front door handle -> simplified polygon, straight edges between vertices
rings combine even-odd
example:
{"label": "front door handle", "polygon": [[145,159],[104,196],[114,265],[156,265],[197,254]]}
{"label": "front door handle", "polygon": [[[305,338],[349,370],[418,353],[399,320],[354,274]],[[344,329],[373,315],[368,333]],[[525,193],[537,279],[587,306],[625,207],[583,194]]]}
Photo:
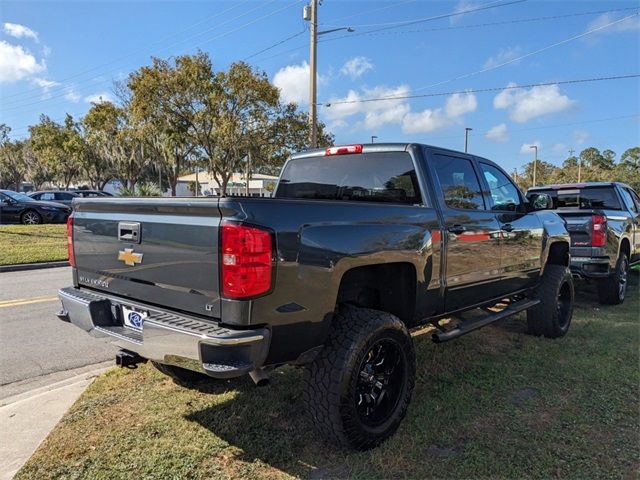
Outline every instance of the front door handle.
{"label": "front door handle", "polygon": [[508,223],[501,226],[501,230],[508,232],[510,232],[514,230],[514,227],[510,224]]}
{"label": "front door handle", "polygon": [[461,234],[465,232],[465,227],[462,225],[458,224],[454,224],[454,225],[448,228],[448,230],[450,233],[457,234]]}

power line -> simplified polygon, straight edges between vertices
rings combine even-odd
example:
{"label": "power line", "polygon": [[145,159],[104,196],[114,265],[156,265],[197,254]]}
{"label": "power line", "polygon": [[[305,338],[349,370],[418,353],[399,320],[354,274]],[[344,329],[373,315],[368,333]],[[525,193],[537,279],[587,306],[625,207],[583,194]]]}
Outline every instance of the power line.
{"label": "power line", "polygon": [[362,32],[357,32],[347,35],[341,35],[323,39],[322,42],[334,41],[345,38],[351,38],[361,36],[371,36],[396,35],[438,31],[455,30],[488,27],[524,23],[570,18],[573,17],[613,13],[632,10],[638,10],[638,7],[628,7],[626,8],[613,9],[584,12],[577,12],[566,14],[550,16],[546,16],[518,19],[462,25],[453,25],[423,29],[404,30],[379,33],[382,30],[389,30],[387,29],[375,29]]}
{"label": "power line", "polygon": [[[411,21],[395,22],[401,24],[390,27],[386,27],[378,30],[383,30],[387,28],[397,28],[408,25],[442,19],[492,8],[496,8],[524,2],[529,0],[513,0],[513,1],[496,5],[495,4],[504,0],[498,0],[482,6],[457,12],[452,12],[435,16],[427,17]],[[298,50],[302,48],[305,48],[309,45],[299,45],[299,46],[283,51],[271,56],[262,59],[262,61],[277,57],[290,52]],[[346,35],[342,35],[329,40],[333,40],[346,37]],[[331,27],[337,25],[323,24],[323,26]],[[361,25],[354,25],[357,27],[361,27]],[[319,43],[324,41],[328,40],[320,40]]]}
{"label": "power line", "polygon": [[[249,0],[244,0],[244,1],[195,23],[158,41],[151,44],[144,48],[138,49],[128,53],[128,54],[98,65],[69,76],[55,81],[58,83],[62,83],[95,71],[106,66],[116,64],[123,60],[131,57],[146,50],[147,49],[165,42],[167,40],[194,28],[199,25],[219,17],[245,3],[249,2]],[[4,98],[12,98],[18,96],[22,96],[26,93],[37,90],[39,88],[34,88],[26,92],[21,92],[6,96]],[[249,13],[254,10],[251,10],[233,19],[236,19]],[[217,26],[223,26],[228,21],[219,25]]]}
{"label": "power line", "polygon": [[243,59],[243,61],[246,61],[260,54],[270,50],[305,33],[307,30],[306,28],[301,31],[290,36],[289,36],[282,40],[255,53],[248,56]]}
{"label": "power line", "polygon": [[410,3],[414,3],[418,0],[407,0],[400,2],[389,5],[375,9],[371,10],[366,10],[349,15],[333,19],[328,20],[329,23],[322,23],[318,26],[330,26],[332,22],[338,22],[347,19],[351,19],[354,17],[363,15],[367,14],[368,15],[374,13],[392,8],[398,7]]}
{"label": "power line", "polygon": [[[420,18],[415,20],[391,22],[372,24],[356,24],[351,26],[355,28],[362,28],[383,26],[384,27],[396,27],[410,25],[424,22],[453,17],[485,10],[526,2],[528,0],[514,0],[504,3],[499,3],[504,1],[502,0],[497,0],[478,7],[475,7],[434,16]],[[331,27],[335,27],[339,25],[326,24],[323,26]]]}
{"label": "power line", "polygon": [[[585,32],[546,46],[536,50],[492,66],[483,68],[479,70],[460,75],[453,78],[441,81],[411,90],[415,92],[438,86],[455,81],[471,77],[489,71],[494,70],[519,61],[525,58],[541,53],[550,49],[567,43],[597,32],[624,21],[640,14],[636,13],[631,15],[592,29]],[[399,98],[396,95],[384,98],[391,100]],[[347,103],[352,102],[360,102],[368,100],[366,99],[355,101],[342,101]],[[329,102],[329,103],[340,104],[341,101]],[[407,98],[415,98],[411,96]]]}
{"label": "power line", "polygon": [[[237,28],[224,32],[204,41],[205,44],[241,30],[259,21],[272,16],[284,10],[292,7],[303,2],[305,0],[298,0],[297,2],[290,4],[243,24]],[[39,100],[29,103],[24,104],[20,103],[22,100],[11,102],[9,102],[9,108],[3,108],[2,111],[13,111],[17,109],[21,109],[28,106],[37,105],[58,98],[64,97],[68,95],[69,88],[74,88],[69,86],[63,86],[62,88],[56,89],[62,91],[59,94],[50,96],[49,98]],[[248,12],[235,18],[223,23],[228,23],[257,9],[253,9]],[[165,50],[178,43],[182,43],[185,39],[182,40],[160,50],[159,51]],[[89,85],[93,88],[98,84],[106,83],[104,81]],[[86,90],[87,86],[82,88],[75,88],[75,90]],[[207,31],[194,35],[199,37]],[[273,3],[278,0],[272,0],[268,3]]]}
{"label": "power line", "polygon": [[477,89],[472,89],[422,94],[417,94],[397,96],[391,96],[353,100],[346,100],[330,102],[325,102],[323,106],[328,107],[345,104],[353,104],[397,100],[446,96],[457,94],[484,93],[489,92],[519,89],[545,86],[575,84],[636,78],[640,77],[640,74],[630,74],[628,75],[623,75],[582,79],[578,79],[540,83],[534,83],[522,85],[510,85],[499,87],[493,87]]}
{"label": "power line", "polygon": [[[536,17],[502,21],[496,22],[488,22],[475,24],[455,26],[437,27],[426,29],[418,29],[397,31],[378,33],[383,30],[390,30],[387,28],[375,29],[363,32],[355,32],[348,34],[329,37],[319,40],[319,43],[331,42],[347,38],[352,39],[359,36],[377,36],[425,32],[451,30],[488,27],[498,26],[512,24],[560,19],[577,16],[597,15],[602,14],[633,10],[638,10],[638,7],[631,7],[627,8],[613,9],[585,12],[576,12],[568,14],[553,16]],[[260,59],[261,62],[287,54],[303,48],[307,48],[308,44],[302,44],[297,46]],[[393,28],[400,28],[405,25],[401,25]]]}

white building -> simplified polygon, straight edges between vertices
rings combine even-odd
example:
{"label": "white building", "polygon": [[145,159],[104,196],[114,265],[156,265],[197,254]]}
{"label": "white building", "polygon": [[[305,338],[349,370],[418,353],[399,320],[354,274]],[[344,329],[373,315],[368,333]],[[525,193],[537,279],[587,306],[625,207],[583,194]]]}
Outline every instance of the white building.
{"label": "white building", "polygon": [[[252,174],[249,183],[249,196],[270,197],[274,190],[278,177],[269,175],[259,174]],[[197,174],[201,195],[220,195],[220,186],[210,173],[205,172],[201,172]],[[229,181],[227,188],[227,195],[246,195],[246,177],[244,173],[234,173]],[[193,192],[189,188],[190,184],[195,184],[196,180],[196,173],[191,174],[179,177],[176,189],[176,196],[193,196]]]}

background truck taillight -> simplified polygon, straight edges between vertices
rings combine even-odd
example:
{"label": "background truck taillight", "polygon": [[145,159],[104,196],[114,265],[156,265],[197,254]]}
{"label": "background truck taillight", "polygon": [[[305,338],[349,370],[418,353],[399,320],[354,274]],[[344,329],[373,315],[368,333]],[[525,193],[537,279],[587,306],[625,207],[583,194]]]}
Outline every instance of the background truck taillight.
{"label": "background truck taillight", "polygon": [[605,246],[606,242],[607,231],[606,222],[606,217],[602,215],[592,215],[592,225],[591,238],[592,240],[591,245],[594,247],[601,247]]}
{"label": "background truck taillight", "polygon": [[272,238],[270,232],[259,228],[236,224],[222,224],[221,229],[221,286],[222,296],[226,298],[239,299],[253,297],[267,292],[271,289],[272,273]]}
{"label": "background truck taillight", "polygon": [[67,219],[67,227],[66,231],[67,237],[67,245],[68,257],[70,266],[75,267],[75,262],[73,244],[73,216],[69,216]]}

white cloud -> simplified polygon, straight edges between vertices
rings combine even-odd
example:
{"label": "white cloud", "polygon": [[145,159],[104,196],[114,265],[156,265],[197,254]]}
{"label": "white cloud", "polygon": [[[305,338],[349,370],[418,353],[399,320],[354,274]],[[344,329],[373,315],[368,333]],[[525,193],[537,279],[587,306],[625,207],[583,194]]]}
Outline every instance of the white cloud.
{"label": "white cloud", "polygon": [[489,129],[485,135],[485,139],[499,143],[505,143],[509,141],[509,137],[507,129],[507,125],[505,123],[501,123]]}
{"label": "white cloud", "polygon": [[588,24],[587,31],[593,30],[599,28],[603,29],[593,33],[598,34],[628,32],[640,30],[640,18],[638,15],[605,28],[601,28],[604,26],[621,19],[628,15],[623,14],[617,15],[609,12],[601,15]]}
{"label": "white cloud", "polygon": [[575,131],[573,135],[573,137],[575,144],[579,146],[584,144],[589,137],[589,133],[585,131]]}
{"label": "white cloud", "polygon": [[20,46],[10,44],[5,41],[0,41],[0,82],[12,82],[41,73],[47,69],[44,60],[38,61],[31,53]]}
{"label": "white cloud", "polygon": [[402,127],[403,133],[413,134],[414,133],[426,133],[431,132],[445,128],[451,125],[452,120],[445,115],[440,107],[435,109],[425,109],[423,112],[409,113],[403,118]]}
{"label": "white cloud", "polygon": [[[454,13],[458,13],[477,8],[480,6],[480,3],[474,1],[468,0],[460,0],[454,9]],[[464,18],[466,14],[461,14],[450,17],[450,23],[455,24]]]}
{"label": "white cloud", "polygon": [[[509,47],[501,49],[496,55],[489,58],[484,62],[483,68],[493,68],[504,63],[512,61],[520,56],[521,56],[521,47],[517,46],[515,47]],[[515,64],[519,62],[512,62]]]}
{"label": "white cloud", "polygon": [[4,23],[3,28],[4,32],[9,35],[16,38],[30,38],[37,42],[39,41],[37,32],[25,26],[18,24],[10,23],[6,22],[8,23]]}
{"label": "white cloud", "polygon": [[358,78],[368,71],[373,69],[373,65],[368,58],[363,56],[359,56],[351,59],[346,62],[343,66],[341,70],[341,74],[348,76],[354,80]]}
{"label": "white cloud", "polygon": [[50,89],[56,86],[61,85],[58,82],[39,77],[31,79],[31,83],[41,88],[44,99],[50,98]]}
{"label": "white cloud", "polygon": [[[477,107],[476,97],[472,94],[456,94],[449,96],[443,107],[426,109],[420,112],[412,112],[409,104],[406,99],[392,97],[402,97],[408,95],[410,91],[406,84],[395,87],[378,86],[370,89],[363,88],[361,93],[351,89],[345,97],[330,99],[331,107],[323,107],[323,113],[330,121],[332,126],[344,127],[346,123],[344,119],[357,115],[362,115],[362,119],[351,123],[357,128],[375,129],[387,124],[395,124],[400,125],[404,133],[419,133],[429,132],[445,128],[456,123],[460,123],[463,115],[475,111]],[[361,100],[369,98],[389,98],[393,99],[365,102]]]}
{"label": "white cloud", "polygon": [[103,91],[104,92],[95,93],[84,98],[84,101],[88,103],[94,103],[113,102],[113,98],[111,94],[109,92]]}
{"label": "white cloud", "polygon": [[[280,95],[282,100],[286,103],[308,104],[309,100],[309,77],[310,67],[306,61],[299,65],[289,65],[278,70],[273,78],[273,84],[280,89]],[[326,78],[318,74],[317,80],[319,85],[326,83]]]}
{"label": "white cloud", "polygon": [[534,150],[532,149],[533,145],[538,147],[538,151],[540,151],[542,146],[541,142],[538,140],[533,141],[535,142],[529,143],[525,143],[521,146],[520,150],[520,154],[528,154],[532,155],[534,154]]}
{"label": "white cloud", "polygon": [[461,116],[467,113],[474,112],[477,108],[477,100],[475,95],[467,93],[464,94],[456,93],[448,97],[445,107],[447,116],[452,118]]}
{"label": "white cloud", "polygon": [[[530,89],[505,89],[495,96],[493,103],[495,109],[509,109],[510,117],[513,121],[520,123],[524,123],[534,118],[563,111],[573,107],[575,105],[575,101],[564,95],[560,94],[560,90],[558,85],[551,85],[547,86],[537,86]],[[510,82],[509,86],[516,86]]]}

